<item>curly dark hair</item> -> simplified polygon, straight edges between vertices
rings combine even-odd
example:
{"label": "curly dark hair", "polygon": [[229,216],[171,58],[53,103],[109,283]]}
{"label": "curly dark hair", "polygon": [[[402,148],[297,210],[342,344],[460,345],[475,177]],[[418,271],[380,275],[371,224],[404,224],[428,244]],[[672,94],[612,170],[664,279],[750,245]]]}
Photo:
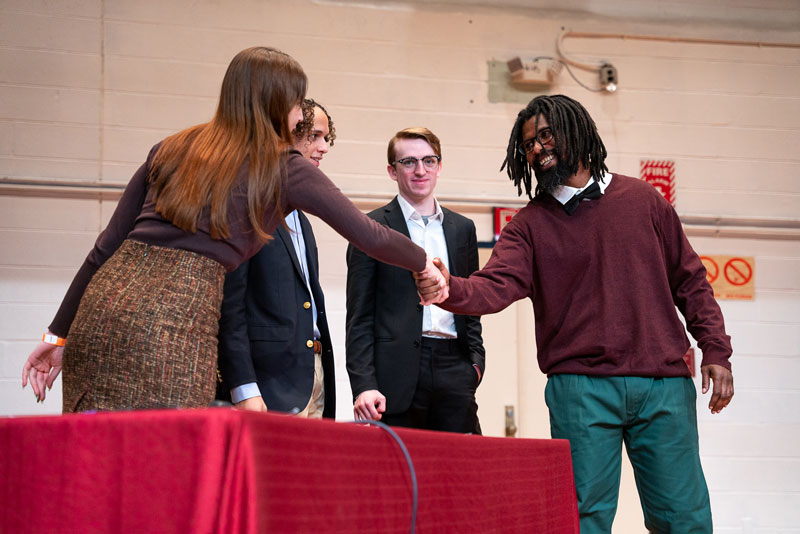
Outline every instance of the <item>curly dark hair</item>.
{"label": "curly dark hair", "polygon": [[306,98],[301,103],[301,107],[303,118],[300,122],[298,122],[292,133],[297,139],[307,139],[312,133],[315,116],[314,108],[319,107],[325,114],[328,120],[329,133],[324,139],[333,147],[336,136],[334,125],[331,116],[326,109],[321,104],[310,98]]}
{"label": "curly dark hair", "polygon": [[524,124],[531,118],[541,114],[546,118],[553,133],[559,160],[567,166],[571,174],[576,174],[580,165],[589,170],[593,178],[599,181],[608,170],[605,164],[607,151],[600,137],[595,124],[588,112],[580,103],[564,95],[542,95],[533,99],[518,115],[510,136],[505,159],[500,170],[506,169],[508,176],[517,187],[518,195],[522,195],[522,184],[530,200],[543,193],[544,189],[538,183],[532,196],[532,173],[526,157],[518,150],[522,143],[522,132]]}

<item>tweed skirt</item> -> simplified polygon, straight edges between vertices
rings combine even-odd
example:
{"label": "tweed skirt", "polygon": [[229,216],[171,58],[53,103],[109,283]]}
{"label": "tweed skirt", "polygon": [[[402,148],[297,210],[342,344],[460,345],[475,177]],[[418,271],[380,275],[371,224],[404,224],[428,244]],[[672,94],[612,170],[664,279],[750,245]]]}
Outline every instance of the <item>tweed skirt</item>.
{"label": "tweed skirt", "polygon": [[217,336],[225,269],[220,263],[193,252],[154,246],[127,239],[96,273],[87,287],[68,335],[63,357],[63,411],[150,409],[206,406],[214,400],[216,382]]}

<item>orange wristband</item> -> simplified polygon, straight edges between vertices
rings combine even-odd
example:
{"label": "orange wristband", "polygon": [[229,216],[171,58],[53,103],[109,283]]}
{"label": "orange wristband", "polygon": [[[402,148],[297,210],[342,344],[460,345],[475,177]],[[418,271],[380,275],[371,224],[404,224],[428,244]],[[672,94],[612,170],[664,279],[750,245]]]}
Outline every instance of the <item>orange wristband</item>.
{"label": "orange wristband", "polygon": [[42,341],[49,344],[61,347],[65,346],[66,342],[66,339],[57,336],[52,334],[44,333],[42,337]]}

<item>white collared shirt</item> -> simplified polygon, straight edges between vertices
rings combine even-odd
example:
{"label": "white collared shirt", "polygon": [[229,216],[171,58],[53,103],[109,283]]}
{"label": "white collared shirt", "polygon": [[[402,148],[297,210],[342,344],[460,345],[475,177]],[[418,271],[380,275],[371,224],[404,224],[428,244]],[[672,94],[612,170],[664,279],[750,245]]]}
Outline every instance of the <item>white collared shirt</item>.
{"label": "white collared shirt", "polygon": [[[565,185],[559,186],[550,194],[564,206],[573,196],[587,188],[597,180],[590,179],[583,188],[576,188]],[[605,173],[602,177],[602,181],[597,182],[603,195],[613,176],[610,173]]]}
{"label": "white collared shirt", "polygon": [[[443,228],[444,214],[438,202],[434,198],[435,213],[427,218],[427,225],[421,216],[402,195],[398,195],[398,200],[405,219],[411,240],[416,244],[424,249],[430,258],[439,257],[447,268],[450,269],[448,254]],[[422,335],[426,337],[445,338],[456,338],[457,335],[453,313],[444,310],[435,305],[424,306],[423,312]]]}

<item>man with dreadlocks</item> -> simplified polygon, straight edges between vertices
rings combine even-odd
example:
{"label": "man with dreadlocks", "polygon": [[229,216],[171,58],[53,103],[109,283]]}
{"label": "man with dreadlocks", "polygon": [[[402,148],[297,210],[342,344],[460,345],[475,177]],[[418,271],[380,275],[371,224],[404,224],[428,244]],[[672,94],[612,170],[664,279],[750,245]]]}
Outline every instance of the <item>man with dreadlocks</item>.
{"label": "man with dreadlocks", "polygon": [[[653,187],[635,178],[609,173],[605,164],[607,152],[591,117],[581,104],[563,95],[535,97],[519,114],[511,134],[503,166],[521,194],[523,185],[531,201],[505,227],[486,266],[468,278],[450,277],[449,298],[438,306],[458,314],[481,315],[500,311],[518,299],[530,297],[534,308],[539,368],[548,375],[545,398],[550,411],[551,437],[570,440],[582,534],[610,533],[617,505],[623,441],[634,471],[647,529],[653,532],[712,533],[709,497],[699,458],[695,390],[690,371],[682,358],[690,344],[675,307],[683,314],[688,329],[703,351],[702,388],[704,395],[714,383],[709,409],[718,414],[734,396],[729,359],[733,349],[700,259],[687,240],[676,212]],[[420,294],[432,299],[437,289],[417,275]],[[538,180],[532,196],[531,169]]]}

